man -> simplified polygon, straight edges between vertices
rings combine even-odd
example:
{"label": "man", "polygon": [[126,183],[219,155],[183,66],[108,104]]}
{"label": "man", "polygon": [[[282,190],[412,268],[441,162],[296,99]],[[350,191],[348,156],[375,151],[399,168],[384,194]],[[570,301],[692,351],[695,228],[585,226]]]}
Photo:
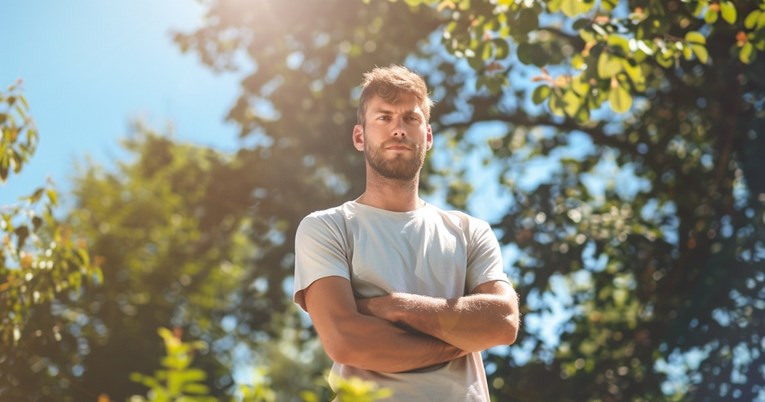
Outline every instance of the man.
{"label": "man", "polygon": [[376,68],[364,76],[358,112],[358,122],[353,131],[353,143],[356,149],[363,152],[366,160],[366,189],[361,196],[338,207],[310,214],[300,224],[296,237],[295,302],[308,312],[326,352],[334,362],[329,379],[331,387],[336,378],[360,377],[392,390],[394,401],[489,401],[489,394],[480,351],[496,345],[514,343],[519,325],[517,296],[504,273],[499,245],[488,224],[460,212],[444,211],[426,203],[418,197],[419,174],[433,139],[429,120],[431,103],[422,77],[399,65],[385,68]]}

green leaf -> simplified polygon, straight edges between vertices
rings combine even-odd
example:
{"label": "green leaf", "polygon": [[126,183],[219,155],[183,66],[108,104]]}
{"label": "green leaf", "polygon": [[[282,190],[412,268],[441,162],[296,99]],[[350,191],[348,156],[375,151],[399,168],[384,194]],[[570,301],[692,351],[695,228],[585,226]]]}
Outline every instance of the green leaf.
{"label": "green leaf", "polygon": [[547,60],[545,56],[544,51],[541,47],[535,44],[525,42],[518,45],[517,52],[517,56],[520,61],[524,64],[531,65],[535,65],[541,67],[547,65]]}
{"label": "green leaf", "polygon": [[591,25],[592,24],[592,20],[588,18],[580,18],[575,21],[572,26],[573,29],[578,31],[583,29]]}
{"label": "green leaf", "polygon": [[35,190],[32,195],[29,196],[28,199],[30,203],[36,203],[40,198],[45,190],[44,188],[40,187]]}
{"label": "green leaf", "polygon": [[702,34],[696,31],[691,31],[687,33],[686,32],[685,39],[686,41],[691,43],[698,44],[706,44],[706,37]]}
{"label": "green leaf", "polygon": [[478,50],[477,54],[479,54],[480,55],[483,62],[486,62],[492,59],[493,49],[492,43],[490,42],[482,42]]}
{"label": "green leaf", "polygon": [[605,50],[599,55],[597,69],[599,78],[606,79],[614,76],[622,70],[622,58],[614,55]]}
{"label": "green leaf", "polygon": [[34,216],[32,219],[33,229],[35,232],[41,227],[43,223],[43,219],[38,216]]}
{"label": "green leaf", "polygon": [[713,10],[708,8],[704,18],[704,19],[707,24],[713,24],[717,21],[718,17],[718,11]]}
{"label": "green leaf", "polygon": [[533,91],[532,96],[532,100],[534,104],[538,105],[544,102],[549,96],[551,92],[551,88],[546,85],[540,85]]}
{"label": "green leaf", "polygon": [[699,45],[690,45],[690,50],[691,48],[696,55],[696,56],[702,64],[707,64],[709,58],[707,49],[705,46]]}
{"label": "green leaf", "polygon": [[473,57],[468,57],[467,60],[470,67],[475,71],[480,71],[484,68],[484,63],[482,57],[475,56]]}
{"label": "green leaf", "polygon": [[695,17],[700,17],[705,8],[708,6],[708,1],[704,0],[701,0],[696,3],[695,7],[692,12]]}
{"label": "green leaf", "polygon": [[192,383],[190,384],[185,384],[182,389],[184,393],[205,395],[209,393],[209,388],[203,384]]}
{"label": "green leaf", "polygon": [[623,113],[629,110],[632,105],[633,100],[632,97],[628,91],[620,85],[613,85],[609,93],[609,102],[612,110],[617,113]]}
{"label": "green leaf", "polygon": [[590,92],[590,85],[587,80],[580,75],[572,80],[571,85],[571,89],[578,95],[582,97],[587,96]]}
{"label": "green leaf", "polygon": [[662,52],[657,55],[656,60],[658,64],[665,68],[671,68],[674,63],[674,58],[672,57],[672,53],[668,52]]}
{"label": "green leaf", "polygon": [[585,107],[580,108],[578,112],[575,117],[576,120],[580,122],[586,122],[590,120],[590,111],[589,107],[585,106]]}
{"label": "green leaf", "polygon": [[507,41],[502,39],[493,39],[491,43],[493,44],[495,49],[495,53],[494,58],[497,59],[504,59],[510,54],[510,50],[509,45]]}
{"label": "green leaf", "polygon": [[608,45],[612,47],[612,53],[619,55],[626,56],[629,52],[629,41],[624,37],[620,35],[613,34],[609,35],[607,41]]}
{"label": "green leaf", "polygon": [[687,45],[683,47],[682,52],[683,56],[686,60],[690,60],[693,56],[693,53],[689,45]]}
{"label": "green leaf", "polygon": [[759,10],[754,10],[748,14],[744,21],[744,27],[747,29],[753,29],[758,20],[759,17],[762,12]]}
{"label": "green leaf", "polygon": [[614,9],[615,9],[618,4],[618,0],[601,0],[601,5],[605,10],[610,11]]}
{"label": "green leaf", "polygon": [[720,7],[720,12],[723,19],[731,25],[735,23],[737,16],[737,11],[733,3],[727,1],[723,1],[719,3]]}
{"label": "green leaf", "polygon": [[563,0],[551,0],[547,2],[547,8],[550,13],[554,13],[560,10],[561,5]]}
{"label": "green leaf", "polygon": [[54,206],[58,205],[58,197],[57,193],[54,189],[50,188],[46,191],[49,200]]}
{"label": "green leaf", "polygon": [[635,90],[641,92],[646,89],[645,82],[645,78],[643,72],[638,63],[630,60],[624,59],[623,64],[624,70],[631,81],[633,86]]}
{"label": "green leaf", "polygon": [[564,108],[565,104],[561,98],[557,91],[551,93],[549,100],[549,105],[551,113],[560,116],[564,116],[565,114]]}
{"label": "green leaf", "polygon": [[564,110],[565,114],[573,118],[577,113],[582,104],[582,100],[573,90],[569,90],[564,93],[563,99],[564,105],[565,103]]}
{"label": "green leaf", "polygon": [[581,14],[588,12],[593,6],[595,2],[584,2],[580,0],[562,0],[561,5],[561,10],[563,14],[569,17],[574,17]]}
{"label": "green leaf", "polygon": [[4,182],[7,179],[9,171],[9,160],[7,156],[8,155],[0,155],[0,182]]}
{"label": "green leaf", "polygon": [[756,53],[751,42],[746,42],[742,48],[739,54],[739,58],[742,63],[746,64],[750,64],[756,57]]}
{"label": "green leaf", "polygon": [[17,250],[21,250],[24,244],[30,233],[29,229],[27,226],[23,225],[18,227],[14,230],[14,232],[17,237]]}
{"label": "green leaf", "polygon": [[182,377],[185,381],[189,382],[193,382],[204,381],[207,377],[206,371],[196,368],[192,368],[187,370],[182,373]]}

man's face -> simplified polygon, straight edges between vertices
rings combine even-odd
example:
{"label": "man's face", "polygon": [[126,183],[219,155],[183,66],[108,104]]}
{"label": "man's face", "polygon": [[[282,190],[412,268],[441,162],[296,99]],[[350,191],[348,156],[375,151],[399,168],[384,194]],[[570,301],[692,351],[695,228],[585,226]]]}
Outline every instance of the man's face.
{"label": "man's face", "polygon": [[404,95],[398,103],[392,104],[387,102],[376,96],[371,99],[366,109],[364,126],[358,125],[354,127],[354,145],[359,151],[363,151],[368,165],[375,172],[381,176],[390,179],[410,181],[416,178],[424,162],[426,152],[432,146],[432,133],[430,125],[425,121],[424,115],[413,95]]}

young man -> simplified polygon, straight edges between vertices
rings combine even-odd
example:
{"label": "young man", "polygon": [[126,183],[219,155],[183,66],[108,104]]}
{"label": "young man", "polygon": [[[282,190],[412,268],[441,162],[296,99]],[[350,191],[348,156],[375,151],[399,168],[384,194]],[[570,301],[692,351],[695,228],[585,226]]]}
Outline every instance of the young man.
{"label": "young man", "polygon": [[513,344],[520,324],[517,296],[504,273],[499,245],[488,224],[463,213],[438,209],[418,198],[419,174],[433,138],[429,119],[432,102],[421,77],[400,65],[384,68],[376,68],[364,76],[356,126],[353,131],[353,145],[366,159],[366,190],[361,196],[338,207],[313,213],[303,219],[297,231],[296,242],[295,302],[308,312],[326,352],[334,362],[328,381],[356,376],[392,390],[394,401],[489,401],[488,387],[480,352],[495,345]]}

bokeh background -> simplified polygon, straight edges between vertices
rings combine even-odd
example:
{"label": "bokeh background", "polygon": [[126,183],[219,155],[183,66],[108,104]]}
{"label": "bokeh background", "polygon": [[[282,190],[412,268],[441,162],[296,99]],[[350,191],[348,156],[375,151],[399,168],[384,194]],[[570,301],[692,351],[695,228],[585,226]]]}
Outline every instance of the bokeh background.
{"label": "bokeh background", "polygon": [[216,400],[259,401],[322,400],[329,396],[322,375],[329,364],[306,317],[291,302],[294,232],[302,216],[358,196],[363,189],[363,161],[350,142],[361,75],[376,65],[404,64],[424,75],[437,104],[431,117],[436,141],[423,173],[422,196],[435,205],[463,210],[491,222],[503,247],[507,272],[521,295],[523,326],[517,343],[484,352],[491,393],[496,401],[606,401],[765,400],[765,290],[765,56],[765,1],[468,0],[187,0],[111,2],[40,0],[5,4],[0,69],[0,238],[0,401]]}

